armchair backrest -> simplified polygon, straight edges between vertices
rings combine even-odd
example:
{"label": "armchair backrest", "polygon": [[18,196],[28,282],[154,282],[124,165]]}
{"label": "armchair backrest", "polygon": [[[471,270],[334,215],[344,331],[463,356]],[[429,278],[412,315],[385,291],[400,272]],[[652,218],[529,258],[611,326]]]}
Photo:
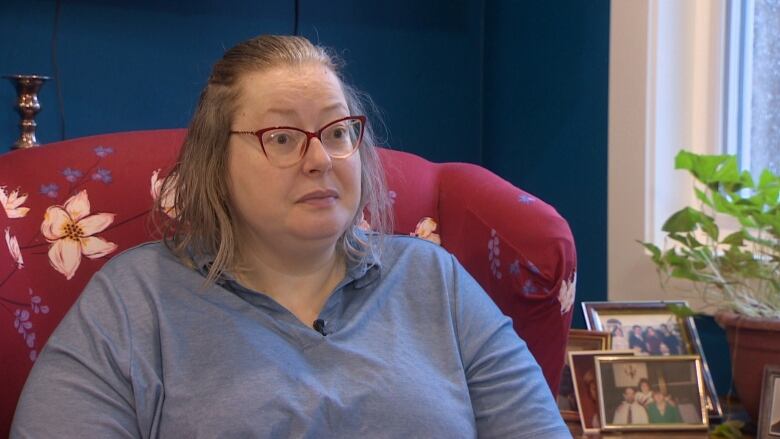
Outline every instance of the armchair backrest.
{"label": "armchair backrest", "polygon": [[[186,130],[175,129],[119,133],[80,138],[0,155],[0,233],[4,233],[5,245],[0,243],[0,383],[0,437],[7,434],[19,394],[39,351],[93,274],[113,255],[154,237],[153,227],[148,218],[157,175],[165,175],[176,158]],[[380,149],[394,206],[397,233],[412,234],[423,217],[434,219],[442,245],[456,255],[514,324],[541,366],[550,387],[557,390],[574,299],[575,249],[569,227],[553,208],[478,166],[457,163],[435,164],[409,153]]]}

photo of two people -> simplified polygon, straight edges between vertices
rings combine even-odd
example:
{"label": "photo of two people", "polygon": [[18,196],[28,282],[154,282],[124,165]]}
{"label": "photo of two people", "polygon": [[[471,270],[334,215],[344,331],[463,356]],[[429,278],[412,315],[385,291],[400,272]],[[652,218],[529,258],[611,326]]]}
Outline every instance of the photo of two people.
{"label": "photo of two people", "polygon": [[656,426],[677,426],[684,425],[699,426],[706,425],[706,417],[703,408],[703,393],[697,357],[686,356],[671,358],[650,357],[638,361],[635,357],[619,359],[597,358],[597,368],[600,372],[600,392],[602,410],[605,426],[642,426],[651,429]]}

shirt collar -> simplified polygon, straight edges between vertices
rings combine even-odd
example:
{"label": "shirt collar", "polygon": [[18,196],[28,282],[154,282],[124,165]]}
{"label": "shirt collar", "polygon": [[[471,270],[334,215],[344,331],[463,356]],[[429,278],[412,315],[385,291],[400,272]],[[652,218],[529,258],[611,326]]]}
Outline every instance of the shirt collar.
{"label": "shirt collar", "polygon": [[[367,232],[357,228],[357,234],[363,242],[369,242],[371,247],[365,258],[359,259],[347,258],[347,270],[344,285],[354,281],[354,286],[357,290],[368,285],[378,278],[381,273],[381,262],[377,254],[377,239],[380,236],[374,232]],[[206,278],[214,260],[213,255],[196,255],[189,249],[188,253],[195,266],[195,270]],[[226,284],[237,283],[235,276],[229,272],[224,272],[216,279],[216,283],[223,286]]]}

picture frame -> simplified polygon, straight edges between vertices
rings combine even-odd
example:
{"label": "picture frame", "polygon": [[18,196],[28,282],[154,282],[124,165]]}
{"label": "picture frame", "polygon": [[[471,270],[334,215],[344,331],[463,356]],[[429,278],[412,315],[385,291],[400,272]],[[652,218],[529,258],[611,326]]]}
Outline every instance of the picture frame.
{"label": "picture frame", "polygon": [[767,365],[764,369],[758,425],[758,433],[757,437],[766,438],[775,438],[780,439],[780,365]]}
{"label": "picture frame", "polygon": [[[693,317],[679,317],[671,311],[670,306],[688,307],[687,301],[631,301],[609,302],[583,302],[582,307],[588,329],[611,332],[612,336],[612,349],[636,349],[636,345],[629,341],[630,335],[624,330],[637,327],[644,328],[644,332],[649,332],[647,328],[654,327],[658,332],[667,331],[666,335],[656,337],[670,340],[669,345],[678,344],[671,348],[667,346],[668,352],[664,352],[663,346],[667,343],[654,343],[650,351],[638,353],[646,355],[697,355],[701,358],[703,378],[706,391],[706,404],[709,417],[714,420],[722,418],[723,412]],[[623,338],[616,334],[616,321],[626,326],[623,331]]]}
{"label": "picture frame", "polygon": [[568,353],[568,363],[570,367],[577,405],[583,433],[598,433],[601,429],[601,424],[595,364],[595,358],[601,356],[635,356],[632,350],[612,351],[597,350],[595,351],[576,351]]}
{"label": "picture frame", "polygon": [[617,431],[650,430],[660,431],[673,430],[707,430],[709,426],[709,418],[706,406],[706,392],[703,379],[701,358],[696,355],[654,356],[595,356],[601,425],[602,431]]}
{"label": "picture frame", "polygon": [[556,397],[556,402],[562,417],[567,421],[577,421],[580,419],[571,371],[568,361],[568,356],[569,352],[580,351],[592,351],[596,350],[605,352],[609,351],[611,337],[609,333],[601,331],[592,331],[580,329],[570,329],[568,339],[566,353],[564,360],[565,362],[561,380]]}

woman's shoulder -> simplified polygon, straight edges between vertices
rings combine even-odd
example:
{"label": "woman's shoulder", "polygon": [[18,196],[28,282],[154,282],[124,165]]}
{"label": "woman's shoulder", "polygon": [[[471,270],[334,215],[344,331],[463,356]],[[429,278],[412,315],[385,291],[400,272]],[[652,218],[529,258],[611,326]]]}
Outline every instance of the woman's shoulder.
{"label": "woman's shoulder", "polygon": [[401,235],[388,235],[384,237],[383,249],[383,253],[391,258],[412,257],[424,257],[442,259],[450,259],[453,255],[439,244],[424,239],[411,236]]}
{"label": "woman's shoulder", "polygon": [[175,255],[161,241],[150,241],[125,250],[112,258],[99,270],[94,275],[91,283],[119,286],[125,291],[137,289],[146,289],[172,282],[182,282],[188,279],[203,279],[194,268],[187,265]]}
{"label": "woman's shoulder", "polygon": [[113,257],[101,268],[100,272],[107,273],[119,272],[137,269],[145,269],[151,267],[158,267],[162,265],[167,268],[170,266],[183,266],[183,263],[160,241],[149,241],[127,249]]}

